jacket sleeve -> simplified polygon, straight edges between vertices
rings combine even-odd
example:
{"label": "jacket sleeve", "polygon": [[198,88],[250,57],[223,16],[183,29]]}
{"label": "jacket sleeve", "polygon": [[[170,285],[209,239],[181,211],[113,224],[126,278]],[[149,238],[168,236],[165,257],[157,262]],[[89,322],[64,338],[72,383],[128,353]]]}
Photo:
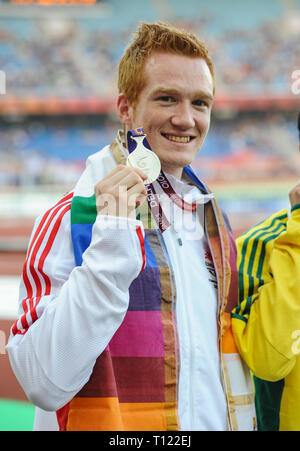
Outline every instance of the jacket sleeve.
{"label": "jacket sleeve", "polygon": [[[7,347],[10,362],[16,376],[30,401],[44,410],[55,411],[70,401],[88,380],[97,358],[105,348],[123,320],[127,310],[129,299],[128,289],[131,283],[138,275],[145,263],[143,252],[144,231],[139,221],[103,216],[98,216],[93,227],[91,244],[83,255],[83,264],[79,267],[75,267],[70,228],[70,201],[61,203],[36,221],[28,249],[20,286],[19,315],[12,328]],[[109,225],[112,220],[123,221],[123,226],[118,229]]]}
{"label": "jacket sleeve", "polygon": [[232,313],[232,324],[235,340],[240,353],[256,377],[270,381],[275,381],[285,378],[294,367],[298,352],[295,340],[300,334],[300,298],[299,294],[300,286],[300,205],[293,207],[289,218],[285,210],[280,212],[253,228],[237,239],[238,257],[239,291],[239,304]]}

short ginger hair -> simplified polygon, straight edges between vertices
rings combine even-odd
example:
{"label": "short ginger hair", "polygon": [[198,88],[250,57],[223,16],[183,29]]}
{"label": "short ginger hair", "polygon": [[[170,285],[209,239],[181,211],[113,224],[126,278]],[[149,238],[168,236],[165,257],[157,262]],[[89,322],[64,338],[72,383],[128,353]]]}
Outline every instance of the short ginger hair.
{"label": "short ginger hair", "polygon": [[194,58],[203,58],[206,62],[211,73],[213,81],[213,90],[215,93],[215,77],[213,64],[204,42],[199,40],[195,35],[159,21],[153,23],[141,22],[133,40],[126,48],[124,54],[119,63],[118,82],[119,93],[125,95],[132,106],[135,107],[138,100],[139,95],[144,87],[146,82],[144,74],[144,67],[147,59],[151,53],[156,52],[174,53],[174,54],[186,56]]}

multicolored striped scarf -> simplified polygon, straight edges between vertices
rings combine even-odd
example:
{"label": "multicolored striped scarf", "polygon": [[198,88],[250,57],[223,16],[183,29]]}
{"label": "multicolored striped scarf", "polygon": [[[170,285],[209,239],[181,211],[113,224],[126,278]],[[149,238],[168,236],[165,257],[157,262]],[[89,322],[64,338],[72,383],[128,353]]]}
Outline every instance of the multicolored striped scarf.
{"label": "multicolored striped scarf", "polygon": [[[145,252],[147,260],[145,268],[132,283],[129,290],[130,298],[128,310],[122,323],[106,348],[97,359],[90,379],[69,404],[56,413],[62,430],[88,430],[121,431],[132,430],[173,431],[180,430],[178,415],[178,386],[180,366],[178,339],[176,321],[176,297],[173,273],[161,233],[157,227],[146,202],[138,213],[138,217],[143,223],[145,230]],[[228,224],[224,219],[215,199],[205,206],[206,232],[218,279],[219,318],[218,323],[221,367],[228,408],[229,427],[233,430],[252,429],[255,421],[252,386],[248,370],[240,359],[233,338],[231,327],[231,312],[238,302],[235,243]],[[75,190],[71,208],[71,230],[76,264],[81,266],[83,253],[90,243],[93,224],[97,215],[94,195],[87,197],[83,194],[86,190],[81,187],[92,182],[83,174],[86,180],[82,181]],[[110,147],[117,164],[124,163],[124,156],[116,140]],[[202,190],[204,186],[188,166],[184,171],[185,176]]]}

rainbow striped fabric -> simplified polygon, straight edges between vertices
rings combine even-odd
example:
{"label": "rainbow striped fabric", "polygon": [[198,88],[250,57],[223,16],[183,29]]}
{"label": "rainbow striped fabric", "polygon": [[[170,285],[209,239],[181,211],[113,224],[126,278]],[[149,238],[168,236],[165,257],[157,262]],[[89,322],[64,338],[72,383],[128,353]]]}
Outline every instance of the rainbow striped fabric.
{"label": "rainbow striped fabric", "polygon": [[[69,404],[56,413],[62,430],[102,430],[111,431],[142,430],[171,431],[180,430],[177,409],[178,405],[179,353],[176,319],[176,295],[172,269],[169,265],[167,252],[164,246],[161,233],[156,226],[146,203],[138,213],[145,229],[145,239],[142,243],[145,254],[145,267],[131,285],[129,291],[130,297],[129,308],[121,325],[105,350],[97,359],[90,380],[72,400]],[[234,430],[243,429],[253,429],[254,410],[252,388],[247,369],[237,353],[231,330],[231,311],[237,302],[237,277],[235,263],[235,243],[217,205],[214,201],[206,206],[206,224],[210,247],[217,271],[219,288],[219,321],[220,353],[224,383],[228,406],[230,428]],[[82,195],[86,190],[75,190],[71,208],[71,219],[72,235],[76,264],[81,265],[83,251],[88,247],[91,240],[92,227],[96,217],[95,197]],[[190,168],[185,168],[185,175],[204,190],[204,186],[197,178]],[[117,163],[123,162],[113,153]]]}

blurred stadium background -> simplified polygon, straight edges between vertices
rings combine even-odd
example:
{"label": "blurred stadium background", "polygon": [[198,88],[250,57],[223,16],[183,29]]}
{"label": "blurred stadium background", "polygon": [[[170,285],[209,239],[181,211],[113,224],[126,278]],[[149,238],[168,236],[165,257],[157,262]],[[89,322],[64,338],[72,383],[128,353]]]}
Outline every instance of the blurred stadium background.
{"label": "blurred stadium background", "polygon": [[12,374],[4,347],[9,335],[9,330],[17,312],[18,286],[28,241],[35,217],[73,187],[85,164],[85,158],[110,142],[119,124],[115,112],[117,64],[130,35],[140,20],[152,21],[160,19],[193,31],[205,41],[212,54],[216,69],[217,89],[210,133],[194,165],[195,169],[217,195],[231,221],[236,236],[271,213],[288,206],[288,192],[300,177],[296,119],[300,104],[300,85],[297,81],[297,73],[300,80],[300,0],[253,0],[249,3],[231,0],[142,0],[98,0],[75,0],[64,5],[62,0],[0,0],[0,71],[5,74],[5,93],[0,89],[0,430],[32,430],[33,408]]}

